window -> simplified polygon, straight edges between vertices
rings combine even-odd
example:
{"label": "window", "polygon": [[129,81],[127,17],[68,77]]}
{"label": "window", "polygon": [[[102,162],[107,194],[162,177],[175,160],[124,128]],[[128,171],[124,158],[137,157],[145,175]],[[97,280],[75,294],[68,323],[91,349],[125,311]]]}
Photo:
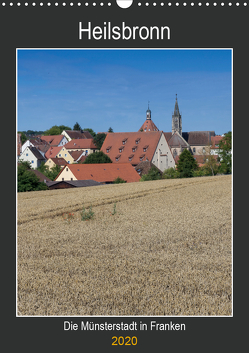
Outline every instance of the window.
{"label": "window", "polygon": [[70,179],[73,180],[73,178]]}
{"label": "window", "polygon": [[129,138],[126,138],[122,140],[122,144],[125,145],[128,139]]}
{"label": "window", "polygon": [[145,155],[146,154],[142,154],[140,157],[140,161],[142,161],[144,159]]}
{"label": "window", "polygon": [[137,146],[133,146],[132,151],[133,152],[135,152],[137,148]]}
{"label": "window", "polygon": [[124,148],[122,145],[119,149],[119,153],[122,153]]}
{"label": "window", "polygon": [[193,148],[193,153],[197,152],[196,151],[196,148]]}
{"label": "window", "polygon": [[121,155],[117,155],[115,158],[116,161],[119,161]]}
{"label": "window", "polygon": [[133,158],[135,156],[133,154],[128,157],[130,162]]}
{"label": "window", "polygon": [[64,178],[62,178],[62,181],[64,181]]}
{"label": "window", "polygon": [[34,163],[34,160],[32,160],[31,163]]}
{"label": "window", "polygon": [[140,138],[137,138],[135,141],[136,145],[137,144],[140,142]]}
{"label": "window", "polygon": [[65,158],[67,156],[66,152],[65,154]]}
{"label": "window", "polygon": [[26,156],[28,156],[28,153],[26,153]]}
{"label": "window", "polygon": [[143,151],[146,152],[149,146],[147,145],[143,147]]}
{"label": "window", "polygon": [[68,171],[68,168],[66,168],[66,171]]}
{"label": "window", "polygon": [[59,154],[59,157],[61,157],[61,154]]}

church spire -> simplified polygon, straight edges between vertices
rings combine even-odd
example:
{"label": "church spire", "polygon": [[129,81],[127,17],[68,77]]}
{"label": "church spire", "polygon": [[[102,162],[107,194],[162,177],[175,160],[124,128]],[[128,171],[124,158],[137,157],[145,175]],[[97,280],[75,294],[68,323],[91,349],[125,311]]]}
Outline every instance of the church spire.
{"label": "church spire", "polygon": [[177,132],[181,135],[182,135],[182,120],[181,115],[179,109],[177,97],[177,93],[176,95],[176,99],[175,103],[174,114],[172,116],[172,133],[173,135],[176,131]]}
{"label": "church spire", "polygon": [[178,103],[177,99],[177,95],[176,93],[176,98],[174,111],[174,115],[178,115],[179,116],[180,115]]}

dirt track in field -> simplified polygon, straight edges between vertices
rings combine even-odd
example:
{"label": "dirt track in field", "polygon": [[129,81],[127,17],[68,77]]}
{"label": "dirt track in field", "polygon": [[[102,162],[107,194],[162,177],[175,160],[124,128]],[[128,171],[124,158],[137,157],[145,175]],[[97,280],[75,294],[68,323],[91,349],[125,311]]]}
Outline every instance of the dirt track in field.
{"label": "dirt track in field", "polygon": [[[140,315],[232,315],[231,214],[231,176],[218,176],[197,178],[153,181],[62,190],[18,193],[18,233],[17,237],[18,251],[18,315]],[[94,213],[93,220],[81,221],[82,206],[89,210],[90,204]],[[66,211],[74,214],[71,221],[64,220]],[[114,203],[116,207],[114,216]]]}

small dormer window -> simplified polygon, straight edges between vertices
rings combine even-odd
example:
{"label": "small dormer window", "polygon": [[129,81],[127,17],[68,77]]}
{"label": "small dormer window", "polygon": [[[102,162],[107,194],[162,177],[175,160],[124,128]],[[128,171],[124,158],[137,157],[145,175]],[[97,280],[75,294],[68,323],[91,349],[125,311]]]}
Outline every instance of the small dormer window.
{"label": "small dormer window", "polygon": [[140,161],[142,161],[144,158],[145,154],[142,154],[140,157]]}
{"label": "small dormer window", "polygon": [[112,146],[108,146],[106,149],[106,153],[109,153]]}
{"label": "small dormer window", "polygon": [[143,151],[146,152],[149,146],[147,145],[143,147]]}
{"label": "small dormer window", "polygon": [[122,145],[119,149],[119,153],[122,153],[124,148]]}
{"label": "small dormer window", "polygon": [[126,138],[122,140],[122,144],[125,145],[128,139],[129,138]]}
{"label": "small dormer window", "polygon": [[129,156],[129,161],[131,161],[133,159],[134,155],[133,154]]}
{"label": "small dormer window", "polygon": [[136,145],[137,144],[140,142],[140,138],[137,138],[135,141]]}
{"label": "small dormer window", "polygon": [[121,155],[117,155],[115,158],[116,161],[119,161]]}

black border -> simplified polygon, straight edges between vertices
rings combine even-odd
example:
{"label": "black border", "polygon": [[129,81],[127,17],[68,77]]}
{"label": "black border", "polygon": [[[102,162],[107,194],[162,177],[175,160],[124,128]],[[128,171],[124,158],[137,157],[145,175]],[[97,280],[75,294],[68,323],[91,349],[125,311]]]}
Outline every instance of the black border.
{"label": "black border", "polygon": [[[104,6],[91,6],[92,1],[88,1],[89,6],[55,7],[51,1],[52,6],[23,6],[24,2],[20,0],[21,6],[16,5],[18,1],[13,2],[13,6],[9,6],[7,0],[5,8],[0,5],[0,25],[3,38],[1,54],[1,85],[4,98],[1,103],[4,129],[4,141],[15,161],[16,153],[16,48],[215,48],[233,48],[233,145],[234,147],[245,128],[239,129],[238,121],[246,121],[246,85],[248,77],[248,59],[246,55],[248,32],[248,6],[223,6],[217,1],[218,6],[190,6],[190,2],[186,0],[187,6],[175,6],[172,0],[172,7],[164,6],[137,6],[138,1],[133,1],[133,5],[128,9],[120,9],[114,0],[104,2]],[[26,351],[32,351],[36,348],[49,350],[90,349],[94,351],[98,349],[108,349],[111,345],[113,335],[124,335],[123,332],[105,331],[101,332],[63,331],[64,318],[35,318],[16,317],[16,227],[15,223],[16,209],[15,175],[17,166],[10,160],[6,162],[11,182],[7,181],[7,187],[12,189],[11,198],[11,209],[5,208],[5,212],[15,215],[2,234],[7,244],[6,254],[1,259],[4,278],[4,327],[7,333],[13,333],[7,346],[25,347]],[[240,276],[244,276],[246,248],[240,245],[239,234],[246,236],[246,232],[238,233],[238,226],[241,222],[238,211],[233,207],[234,220],[233,225],[233,317],[212,317],[202,318],[195,317],[156,318],[156,322],[177,322],[186,324],[186,331],[126,332],[130,336],[138,336],[138,345],[129,347],[138,351],[161,348],[169,350],[189,349],[198,351],[202,348],[215,350],[228,348],[237,341],[245,324],[243,318],[246,312],[240,311],[240,305],[243,301],[243,288],[241,288]],[[166,25],[171,28],[171,39],[162,41],[130,41],[78,40],[78,25],[79,21],[91,21],[93,25],[99,25],[105,21],[120,24],[123,20],[129,25],[161,26]],[[149,323],[154,317],[126,317],[89,317],[92,322],[121,322],[141,321]],[[235,172],[239,167],[239,162],[233,153],[233,203],[235,204],[240,193]],[[79,324],[82,318],[65,318]],[[112,7],[106,6],[106,2],[112,2]],[[5,196],[9,198],[9,188]],[[14,142],[8,144],[9,138]]]}

